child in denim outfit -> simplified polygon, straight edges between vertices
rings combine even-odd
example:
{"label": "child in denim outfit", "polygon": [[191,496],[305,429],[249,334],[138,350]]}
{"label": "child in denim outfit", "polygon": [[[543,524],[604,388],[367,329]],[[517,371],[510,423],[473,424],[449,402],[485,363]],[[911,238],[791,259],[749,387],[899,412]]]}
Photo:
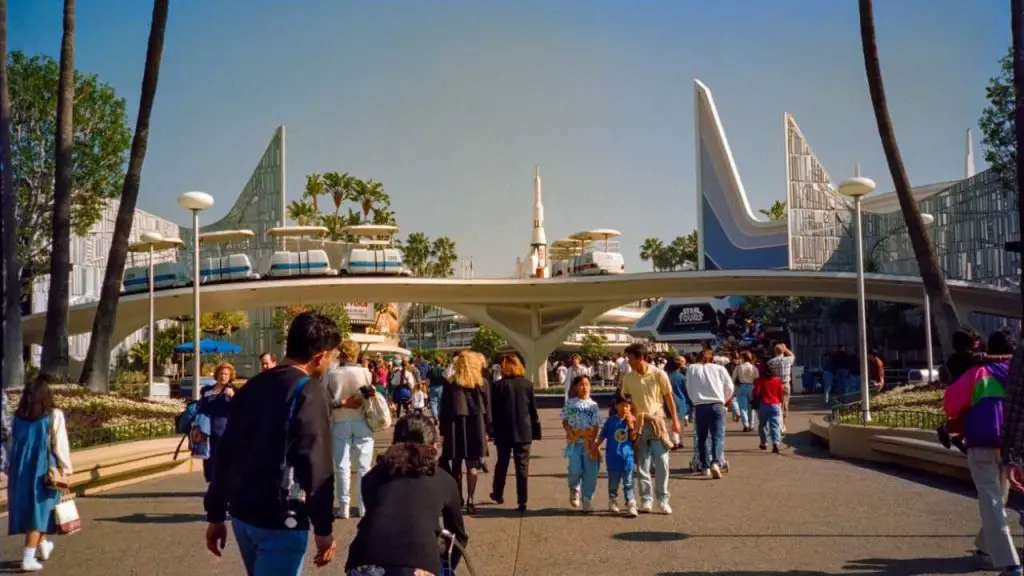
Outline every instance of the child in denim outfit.
{"label": "child in denim outfit", "polygon": [[569,398],[561,412],[561,416],[567,444],[564,453],[568,463],[567,475],[568,479],[570,506],[574,508],[581,508],[580,496],[582,487],[582,509],[586,512],[592,511],[592,497],[595,490],[600,464],[600,452],[596,443],[601,424],[598,404],[590,398],[590,382],[588,376],[580,375],[573,379],[569,393]]}
{"label": "child in denim outfit", "polygon": [[615,414],[606,421],[598,437],[598,446],[605,441],[608,442],[606,453],[606,467],[608,475],[609,510],[614,513],[620,512],[617,500],[618,487],[621,482],[629,516],[636,517],[638,513],[634,491],[634,470],[635,466],[634,443],[638,432],[635,418],[632,414],[630,396],[618,394],[614,402]]}

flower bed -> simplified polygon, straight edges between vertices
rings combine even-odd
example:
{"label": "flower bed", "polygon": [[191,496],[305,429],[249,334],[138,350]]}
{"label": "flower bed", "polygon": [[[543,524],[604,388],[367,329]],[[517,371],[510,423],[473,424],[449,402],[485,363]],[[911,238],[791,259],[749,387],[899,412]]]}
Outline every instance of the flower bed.
{"label": "flower bed", "polygon": [[[102,444],[173,435],[175,418],[184,408],[185,402],[177,399],[156,401],[127,398],[115,395],[93,393],[83,387],[75,385],[52,385],[55,405],[65,413],[69,437],[73,449]],[[8,397],[8,409],[14,413],[20,399],[20,390],[11,390]]]}
{"label": "flower bed", "polygon": [[920,411],[941,414],[943,410],[942,406],[944,390],[927,385],[906,386],[871,397],[871,407],[873,411],[902,410]]}

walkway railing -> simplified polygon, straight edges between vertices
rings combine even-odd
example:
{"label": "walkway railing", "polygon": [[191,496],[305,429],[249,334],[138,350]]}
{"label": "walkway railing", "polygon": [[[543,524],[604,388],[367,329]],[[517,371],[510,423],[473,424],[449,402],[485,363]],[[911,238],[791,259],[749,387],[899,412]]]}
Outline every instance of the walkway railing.
{"label": "walkway railing", "polygon": [[[911,428],[926,430],[932,430],[944,424],[948,418],[943,414],[919,410],[896,410],[888,408],[871,412],[871,421],[865,424],[869,426]],[[834,404],[830,418],[831,424],[849,424],[860,425],[864,424],[859,402],[844,405]]]}
{"label": "walkway railing", "polygon": [[74,430],[69,431],[69,443],[72,450],[87,448],[124,442],[169,437],[176,435],[174,420],[156,420],[114,427]]}

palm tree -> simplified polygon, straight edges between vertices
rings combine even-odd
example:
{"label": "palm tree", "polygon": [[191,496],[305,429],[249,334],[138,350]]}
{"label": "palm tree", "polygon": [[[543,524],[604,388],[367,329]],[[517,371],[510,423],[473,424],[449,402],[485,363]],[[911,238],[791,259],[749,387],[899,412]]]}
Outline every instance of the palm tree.
{"label": "palm tree", "polygon": [[0,385],[7,388],[16,388],[22,386],[24,378],[24,366],[22,352],[20,262],[15,248],[17,240],[16,200],[13,177],[13,165],[11,153],[11,99],[7,68],[7,0],[0,0],[0,160],[2,168],[2,188],[0,192],[0,210],[2,214],[3,235],[1,241],[3,252],[4,283],[0,290],[4,292],[3,325],[3,369],[0,375]]}
{"label": "palm tree", "polygon": [[55,167],[54,198],[52,222],[52,246],[50,262],[49,289],[40,373],[60,381],[67,381],[68,349],[67,319],[70,295],[71,214],[73,163],[72,153],[74,144],[73,115],[74,99],[74,50],[75,0],[64,0],[63,31],[59,67],[57,114],[57,130],[55,146]]}
{"label": "palm tree", "polygon": [[344,219],[340,216],[334,214],[320,215],[320,225],[327,228],[327,239],[333,241],[340,241],[345,240],[345,236],[342,231],[345,225]]}
{"label": "palm tree", "polygon": [[81,378],[82,383],[97,391],[107,391],[109,384],[108,377],[113,330],[116,322],[117,306],[121,290],[122,277],[126,261],[128,244],[141,182],[141,175],[148,142],[149,126],[157,88],[170,0],[155,0],[144,68],[140,101],[130,155],[106,266],[100,299],[96,310],[90,343]]}
{"label": "palm tree", "polygon": [[414,275],[419,277],[426,276],[427,268],[429,264],[431,255],[431,244],[426,235],[421,232],[415,232],[409,234],[407,239],[402,248],[404,263]]}
{"label": "palm tree", "polygon": [[377,225],[385,225],[396,226],[397,224],[396,216],[394,211],[387,209],[374,209],[372,213],[371,223]]}
{"label": "palm tree", "polygon": [[320,188],[320,195],[325,193],[331,197],[335,207],[334,215],[339,215],[343,204],[347,200],[351,199],[351,192],[354,179],[347,173],[330,172],[323,175]]}
{"label": "palm tree", "polygon": [[784,220],[787,216],[787,205],[785,201],[781,201],[775,200],[768,209],[761,209],[758,211],[772,221]]}
{"label": "palm tree", "polygon": [[669,246],[672,254],[672,268],[683,268],[687,261],[695,265],[697,258],[697,232],[696,230],[685,236],[678,236],[673,240]]}
{"label": "palm tree", "polygon": [[293,201],[289,204],[287,210],[288,214],[288,218],[294,221],[300,226],[312,225],[320,221],[320,217],[319,212],[311,201],[305,199]]}
{"label": "palm tree", "polygon": [[431,253],[434,259],[432,275],[437,277],[446,278],[451,277],[454,273],[454,264],[458,260],[455,241],[445,235],[434,239],[431,249]]}
{"label": "palm tree", "polygon": [[655,258],[658,254],[664,250],[664,243],[659,239],[654,237],[645,239],[640,248],[640,259],[645,262],[651,261],[655,272],[658,271],[658,264]]}
{"label": "palm tree", "polygon": [[868,84],[879,134],[910,239],[928,297],[931,301],[937,332],[944,356],[952,354],[952,334],[961,327],[959,315],[953,302],[942,270],[938,263],[933,247],[927,236],[916,201],[911,192],[911,187],[896,140],[887,104],[877,47],[872,0],[859,0],[862,48]]}
{"label": "palm tree", "polygon": [[363,216],[363,220],[368,222],[371,211],[386,210],[390,207],[390,198],[385,192],[382,184],[375,180],[371,179],[366,181],[360,180],[356,180],[353,184],[353,200],[359,203]]}

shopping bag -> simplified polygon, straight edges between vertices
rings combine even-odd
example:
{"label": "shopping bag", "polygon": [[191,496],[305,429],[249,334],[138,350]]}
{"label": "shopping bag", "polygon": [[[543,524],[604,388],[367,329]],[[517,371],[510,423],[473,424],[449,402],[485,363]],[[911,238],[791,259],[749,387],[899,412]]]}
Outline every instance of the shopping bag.
{"label": "shopping bag", "polygon": [[69,535],[81,531],[82,525],[74,498],[68,498],[58,503],[54,510],[55,522],[58,533],[62,535]]}

